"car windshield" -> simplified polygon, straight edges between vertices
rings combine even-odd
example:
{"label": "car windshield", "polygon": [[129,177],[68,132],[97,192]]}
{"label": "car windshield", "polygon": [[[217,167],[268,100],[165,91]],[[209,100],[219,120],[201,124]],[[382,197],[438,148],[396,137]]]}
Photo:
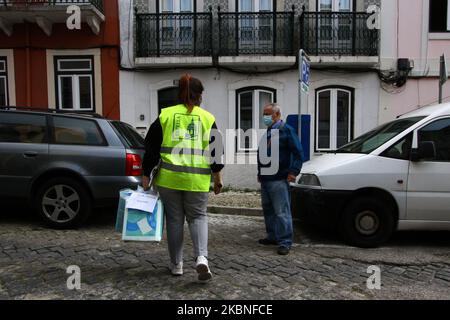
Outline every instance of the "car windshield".
{"label": "car windshield", "polygon": [[359,137],[337,150],[336,153],[356,153],[369,154],[381,146],[385,143],[404,131],[416,123],[425,118],[426,117],[413,117],[393,121],[386,124],[382,125],[371,131]]}
{"label": "car windshield", "polygon": [[126,142],[130,148],[135,149],[144,149],[145,147],[145,142],[143,137],[130,125],[126,123],[118,121],[114,121],[110,123],[115,127],[122,137]]}

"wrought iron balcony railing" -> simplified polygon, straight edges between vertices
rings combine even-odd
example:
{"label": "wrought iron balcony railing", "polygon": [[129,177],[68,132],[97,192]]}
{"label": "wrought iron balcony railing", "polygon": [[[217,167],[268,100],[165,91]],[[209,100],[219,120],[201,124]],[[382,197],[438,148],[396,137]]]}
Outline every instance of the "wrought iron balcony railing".
{"label": "wrought iron balcony railing", "polygon": [[379,31],[376,29],[370,29],[367,24],[370,14],[354,12],[347,13],[337,12],[304,12],[300,17],[300,38],[301,46],[308,54],[313,55],[374,56],[378,56],[379,40]]}
{"label": "wrought iron balcony railing", "polygon": [[224,13],[219,13],[219,56],[257,55],[286,55],[284,56],[296,55],[294,43],[294,34],[295,12],[228,12]]}
{"label": "wrought iron balcony railing", "polygon": [[26,7],[46,6],[71,5],[92,5],[96,7],[101,13],[104,13],[104,7],[103,0],[0,0],[0,7],[17,7],[21,8]]}
{"label": "wrought iron balcony railing", "polygon": [[212,56],[212,13],[162,13],[158,14],[140,13],[136,14],[136,57],[186,56]]}

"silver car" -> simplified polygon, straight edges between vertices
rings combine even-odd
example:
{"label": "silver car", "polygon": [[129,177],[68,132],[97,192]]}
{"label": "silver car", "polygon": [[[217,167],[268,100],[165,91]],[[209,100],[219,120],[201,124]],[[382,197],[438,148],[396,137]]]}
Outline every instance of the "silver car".
{"label": "silver car", "polygon": [[141,183],[142,169],[142,160],[144,152],[144,139],[128,124],[118,121],[109,120],[95,114],[85,114],[46,110],[39,111],[27,109],[2,107],[0,111],[0,198],[27,200],[47,224],[55,228],[69,228],[78,226],[85,222],[95,207],[116,204],[120,190],[124,188],[134,188]]}

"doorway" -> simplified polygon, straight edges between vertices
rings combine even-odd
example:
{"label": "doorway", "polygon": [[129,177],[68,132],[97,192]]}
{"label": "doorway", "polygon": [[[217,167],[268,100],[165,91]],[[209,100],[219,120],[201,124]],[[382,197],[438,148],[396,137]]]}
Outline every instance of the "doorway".
{"label": "doorway", "polygon": [[179,104],[178,93],[179,90],[178,87],[172,87],[168,88],[162,89],[158,91],[158,114],[160,114],[163,109],[169,107]]}

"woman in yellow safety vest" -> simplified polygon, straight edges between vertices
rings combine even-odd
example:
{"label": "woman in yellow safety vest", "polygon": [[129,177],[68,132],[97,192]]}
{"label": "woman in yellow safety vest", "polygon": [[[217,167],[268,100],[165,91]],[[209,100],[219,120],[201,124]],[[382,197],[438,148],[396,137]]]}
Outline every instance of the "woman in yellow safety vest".
{"label": "woman in yellow safety vest", "polygon": [[180,277],[183,273],[183,240],[184,220],[188,221],[194,249],[195,264],[199,281],[209,281],[212,277],[208,262],[208,227],[207,206],[212,174],[214,182],[214,194],[220,194],[223,185],[221,172],[224,167],[221,160],[223,149],[221,137],[217,130],[214,116],[200,107],[204,88],[200,80],[186,74],[179,80],[179,96],[180,104],[163,109],[159,117],[151,126],[145,140],[146,151],[143,162],[143,187],[148,189],[150,172],[160,163],[159,171],[155,180],[155,184],[163,202],[166,216],[167,233],[170,258],[170,270],[173,275]]}

